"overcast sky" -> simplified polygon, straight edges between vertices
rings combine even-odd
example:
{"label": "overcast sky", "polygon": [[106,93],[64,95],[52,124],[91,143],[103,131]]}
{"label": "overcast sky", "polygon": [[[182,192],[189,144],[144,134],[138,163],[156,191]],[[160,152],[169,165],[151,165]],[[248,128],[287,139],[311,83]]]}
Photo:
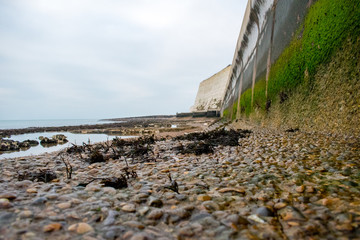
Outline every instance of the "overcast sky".
{"label": "overcast sky", "polygon": [[247,0],[50,0],[0,0],[0,119],[46,119],[105,118],[148,115],[153,114],[174,114],[178,112],[187,112],[194,103],[199,83],[227,66],[232,60]]}

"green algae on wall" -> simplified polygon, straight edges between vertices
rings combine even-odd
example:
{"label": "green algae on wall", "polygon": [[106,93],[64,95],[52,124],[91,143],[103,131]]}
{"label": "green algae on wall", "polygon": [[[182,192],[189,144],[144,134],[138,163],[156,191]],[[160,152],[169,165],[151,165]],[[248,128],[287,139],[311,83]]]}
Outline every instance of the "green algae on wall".
{"label": "green algae on wall", "polygon": [[296,33],[288,47],[282,53],[271,68],[268,89],[268,100],[265,96],[265,77],[261,77],[257,82],[254,89],[254,108],[251,107],[251,89],[247,89],[241,96],[241,114],[248,117],[256,111],[266,115],[267,111],[271,109],[271,105],[281,102],[285,102],[291,95],[293,91],[302,85],[303,92],[310,95],[315,83],[315,75],[320,64],[328,63],[333,55],[341,46],[346,39],[350,36],[354,39],[360,35],[360,1],[345,0],[341,1],[331,0],[319,0],[310,7],[303,23]]}

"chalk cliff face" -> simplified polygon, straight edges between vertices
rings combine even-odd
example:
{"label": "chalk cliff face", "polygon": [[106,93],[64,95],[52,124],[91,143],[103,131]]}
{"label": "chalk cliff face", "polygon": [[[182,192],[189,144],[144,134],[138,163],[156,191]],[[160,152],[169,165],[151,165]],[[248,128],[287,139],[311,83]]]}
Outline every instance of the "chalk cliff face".
{"label": "chalk cliff face", "polygon": [[190,111],[193,112],[219,111],[221,107],[228,81],[231,66],[230,65],[220,71],[209,78],[205,80],[200,83],[195,102],[193,106],[191,107]]}

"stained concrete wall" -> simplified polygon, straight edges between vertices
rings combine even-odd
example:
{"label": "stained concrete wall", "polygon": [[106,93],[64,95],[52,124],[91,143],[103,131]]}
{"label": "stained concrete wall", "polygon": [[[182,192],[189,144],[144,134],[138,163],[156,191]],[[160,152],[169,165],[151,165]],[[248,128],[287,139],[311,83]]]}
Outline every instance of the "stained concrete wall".
{"label": "stained concrete wall", "polygon": [[228,84],[229,75],[231,67],[230,65],[220,71],[209,78],[204,80],[200,83],[195,102],[193,106],[190,109],[191,112],[200,112],[215,111],[219,111],[222,105],[222,101],[224,97],[226,88]]}
{"label": "stained concrete wall", "polygon": [[[254,22],[248,32],[248,25],[251,24],[250,17],[251,8],[254,7],[255,0],[249,0],[247,6],[235,51],[232,63],[225,95],[221,109],[222,113],[226,109],[231,107],[235,103],[240,95],[248,89],[252,87],[252,81],[254,70],[254,64],[256,64],[255,82],[265,76],[266,72],[268,52],[272,47],[271,60],[271,64],[273,64],[290,42],[295,32],[303,21],[309,5],[314,1],[312,0],[264,0],[260,6],[260,10],[258,15],[259,23],[259,32]],[[271,46],[270,42],[272,28],[274,26],[273,45]],[[245,37],[249,44],[241,45]],[[273,19],[275,11],[275,20],[273,25]],[[257,57],[255,60],[255,53],[257,53]],[[255,44],[258,40],[258,45]]]}

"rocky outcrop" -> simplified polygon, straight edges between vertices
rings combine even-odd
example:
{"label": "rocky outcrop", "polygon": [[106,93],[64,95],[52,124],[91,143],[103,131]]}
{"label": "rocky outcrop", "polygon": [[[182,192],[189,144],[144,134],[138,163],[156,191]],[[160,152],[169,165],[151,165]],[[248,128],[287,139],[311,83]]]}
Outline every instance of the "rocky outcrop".
{"label": "rocky outcrop", "polygon": [[22,142],[12,140],[2,139],[0,141],[0,154],[1,152],[14,151],[18,151],[27,149],[33,146],[37,146],[39,143],[38,141],[34,140],[26,140]]}
{"label": "rocky outcrop", "polygon": [[41,136],[39,137],[40,141],[40,144],[44,147],[48,147],[60,144],[64,144],[68,142],[67,137],[65,135],[61,134],[58,134],[53,136],[51,137],[53,138],[49,138]]}

